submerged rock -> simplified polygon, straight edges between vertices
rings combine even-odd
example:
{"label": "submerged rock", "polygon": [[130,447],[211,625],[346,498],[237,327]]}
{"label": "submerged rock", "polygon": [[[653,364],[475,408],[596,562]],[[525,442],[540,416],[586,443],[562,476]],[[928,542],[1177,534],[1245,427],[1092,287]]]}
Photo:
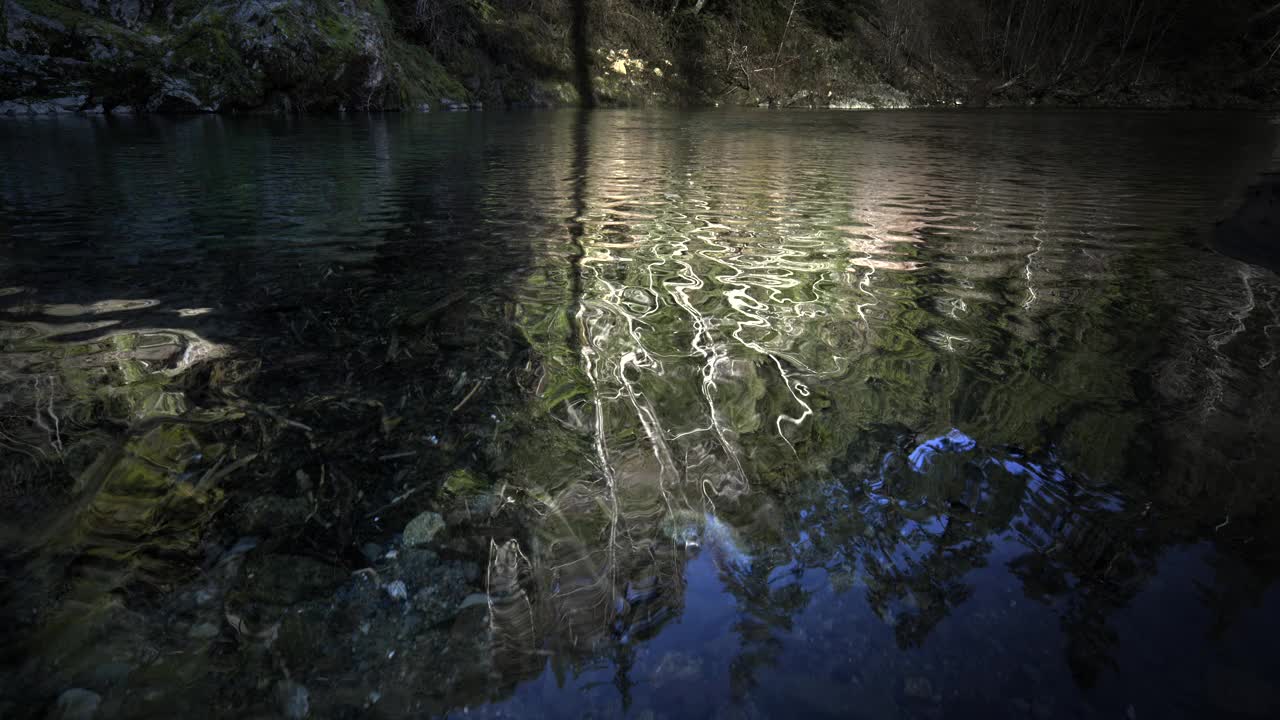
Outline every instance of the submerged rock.
{"label": "submerged rock", "polygon": [[446,495],[456,497],[463,497],[477,495],[483,492],[487,485],[471,471],[464,469],[459,469],[449,473],[443,485],[442,490]]}
{"label": "submerged rock", "polygon": [[287,498],[275,495],[264,495],[252,499],[239,509],[236,518],[236,530],[243,535],[266,535],[277,534],[286,529],[304,524],[311,510],[306,500],[299,498]]}
{"label": "submerged rock", "polygon": [[445,529],[446,523],[440,514],[433,512],[425,512],[412,519],[407,525],[403,533],[403,542],[406,547],[413,548],[428,546],[440,532]]}
{"label": "submerged rock", "polygon": [[281,555],[268,555],[252,559],[247,569],[244,590],[247,597],[252,600],[265,603],[279,605],[296,603],[332,592],[348,579],[348,573],[338,568],[305,556]]}
{"label": "submerged rock", "polygon": [[96,716],[102,698],[98,694],[88,690],[77,688],[64,691],[58,698],[52,718],[59,720],[88,720]]}

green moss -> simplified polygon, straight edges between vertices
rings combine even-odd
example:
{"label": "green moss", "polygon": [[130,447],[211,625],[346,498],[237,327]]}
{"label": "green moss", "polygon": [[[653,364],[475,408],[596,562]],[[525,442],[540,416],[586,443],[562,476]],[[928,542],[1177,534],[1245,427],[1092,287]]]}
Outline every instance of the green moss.
{"label": "green moss", "polygon": [[93,492],[88,505],[76,518],[72,527],[58,533],[58,540],[82,547],[85,553],[131,565],[144,561],[144,551],[185,553],[193,549],[199,538],[199,532],[219,506],[223,494],[217,489],[204,491],[181,479],[193,459],[212,460],[217,447],[202,447],[185,423],[164,423],[126,442],[122,448],[107,448],[82,476],[77,487]]}
{"label": "green moss", "polygon": [[[153,39],[72,7],[47,0],[17,0],[17,4],[32,15],[33,19],[22,24],[27,41],[18,50],[32,54],[75,59],[84,63],[82,71],[74,66],[53,65],[47,77],[41,77],[42,93],[49,96],[85,91],[112,104],[119,98],[128,103],[139,103],[153,92],[152,72],[159,64],[160,46]],[[98,47],[109,49],[107,53],[95,52]]]}
{"label": "green moss", "polygon": [[[67,5],[49,0],[12,0],[17,4],[36,16],[53,20],[65,27],[66,36],[75,36],[94,35],[112,41],[112,45],[120,47],[134,47],[144,44],[144,40],[125,28],[93,15]],[[26,29],[41,32],[42,28],[28,25]],[[51,29],[43,29],[46,33],[50,32],[57,33]]]}
{"label": "green moss", "polygon": [[170,64],[183,70],[179,75],[190,80],[195,95],[210,106],[248,106],[260,103],[263,74],[247,65],[242,53],[237,49],[228,19],[221,13],[207,13],[200,21],[185,28],[175,39]]}
{"label": "green moss", "polygon": [[470,94],[426,49],[397,39],[391,39],[388,48],[388,58],[399,97],[400,107],[415,108],[424,102],[434,106],[443,97],[463,101],[470,100]]}
{"label": "green moss", "polygon": [[104,393],[104,403],[109,417],[131,420],[168,416],[176,417],[186,412],[187,408],[185,397],[182,393],[166,390],[159,383],[149,383],[121,388],[111,388]]}
{"label": "green moss", "polygon": [[[84,60],[86,69],[66,78],[66,83],[77,84],[107,105],[152,106],[172,81],[189,90],[201,110],[262,107],[273,88],[286,94],[289,107],[299,109],[347,106],[394,108],[436,104],[442,96],[467,101],[470,93],[425,49],[398,38],[389,6],[382,0],[363,0],[349,4],[331,0],[277,5],[258,23],[241,23],[229,15],[226,5],[205,0],[177,0],[168,15],[157,15],[143,32],[134,32],[71,5],[50,0],[14,0],[34,18],[25,24],[26,37],[35,38],[19,51]],[[365,48],[370,35],[383,42],[388,82],[367,88],[375,58]],[[177,92],[160,109],[186,109]],[[52,96],[69,92],[57,81],[46,92]],[[90,52],[96,46],[110,48],[111,53]]]}
{"label": "green moss", "polygon": [[[368,59],[365,52],[361,21],[343,11],[335,3],[325,2],[306,6],[306,11],[299,11],[296,5],[281,6],[272,16],[277,26],[272,35],[285,41],[274,46],[262,60],[269,72],[270,84],[278,88],[288,88],[291,102],[301,108],[328,108],[348,104],[361,93]],[[369,98],[370,105],[377,107],[376,98]]]}
{"label": "green moss", "polygon": [[442,487],[442,492],[453,497],[464,497],[479,494],[484,491],[486,484],[468,469],[459,469],[449,473]]}
{"label": "green moss", "polygon": [[317,21],[316,25],[329,46],[336,49],[347,50],[356,49],[359,38],[354,20],[347,16],[336,13],[330,12],[321,16]]}

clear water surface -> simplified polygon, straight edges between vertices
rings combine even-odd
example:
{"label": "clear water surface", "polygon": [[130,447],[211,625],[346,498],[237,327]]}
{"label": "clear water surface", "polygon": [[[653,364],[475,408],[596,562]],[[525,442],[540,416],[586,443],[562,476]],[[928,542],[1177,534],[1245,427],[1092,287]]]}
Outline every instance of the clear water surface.
{"label": "clear water surface", "polygon": [[0,663],[0,715],[43,718],[61,702],[97,703],[98,717],[1006,717],[1073,718],[1277,717],[1280,547],[1280,278],[1212,251],[1206,239],[1261,171],[1276,167],[1277,122],[1262,114],[1128,112],[607,112],[290,118],[61,119],[0,121]]}

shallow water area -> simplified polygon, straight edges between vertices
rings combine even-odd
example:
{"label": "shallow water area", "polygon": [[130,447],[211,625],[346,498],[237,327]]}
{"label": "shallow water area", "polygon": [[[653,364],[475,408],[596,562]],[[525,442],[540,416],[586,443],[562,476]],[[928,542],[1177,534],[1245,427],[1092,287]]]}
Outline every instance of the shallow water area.
{"label": "shallow water area", "polygon": [[1279,122],[1264,113],[1045,111],[966,112],[560,112],[283,118],[67,118],[0,121],[0,588],[0,716],[43,717],[90,707],[97,717],[782,717],[1275,717],[1280,693],[1267,678],[1279,633],[1280,281],[1274,271],[1215,253],[1209,238],[1263,172],[1277,170]]}

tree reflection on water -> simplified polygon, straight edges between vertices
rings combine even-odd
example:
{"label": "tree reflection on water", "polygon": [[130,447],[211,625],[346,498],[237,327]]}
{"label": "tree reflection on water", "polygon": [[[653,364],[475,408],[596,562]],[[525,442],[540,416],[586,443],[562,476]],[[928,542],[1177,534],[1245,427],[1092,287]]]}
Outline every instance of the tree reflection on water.
{"label": "tree reflection on water", "polygon": [[[120,715],[194,713],[210,705],[270,713],[304,687],[317,714],[550,713],[782,714],[897,715],[956,707],[1006,714],[1086,715],[1138,702],[1145,711],[1266,713],[1279,705],[1239,668],[1257,664],[1239,634],[1269,627],[1256,610],[1275,602],[1275,436],[1280,285],[1273,276],[1170,239],[1197,232],[1251,167],[1239,147],[1201,147],[1198,116],[1160,122],[1131,115],[726,115],[588,112],[580,114],[323,122],[307,128],[206,119],[175,127],[206,142],[194,184],[165,163],[162,144],[119,162],[45,168],[25,186],[0,179],[0,205],[20,235],[7,252],[0,382],[10,412],[0,423],[11,497],[29,516],[4,526],[5,577],[6,657],[23,684],[2,690],[40,709],[64,689],[124,666],[105,698]],[[131,190],[112,219],[82,213],[94,200],[61,189],[118,175]],[[436,512],[447,528],[426,547],[408,547],[400,531],[421,512]],[[1215,695],[1203,677],[1232,677],[1232,698]],[[300,149],[367,149],[342,155]]]}

